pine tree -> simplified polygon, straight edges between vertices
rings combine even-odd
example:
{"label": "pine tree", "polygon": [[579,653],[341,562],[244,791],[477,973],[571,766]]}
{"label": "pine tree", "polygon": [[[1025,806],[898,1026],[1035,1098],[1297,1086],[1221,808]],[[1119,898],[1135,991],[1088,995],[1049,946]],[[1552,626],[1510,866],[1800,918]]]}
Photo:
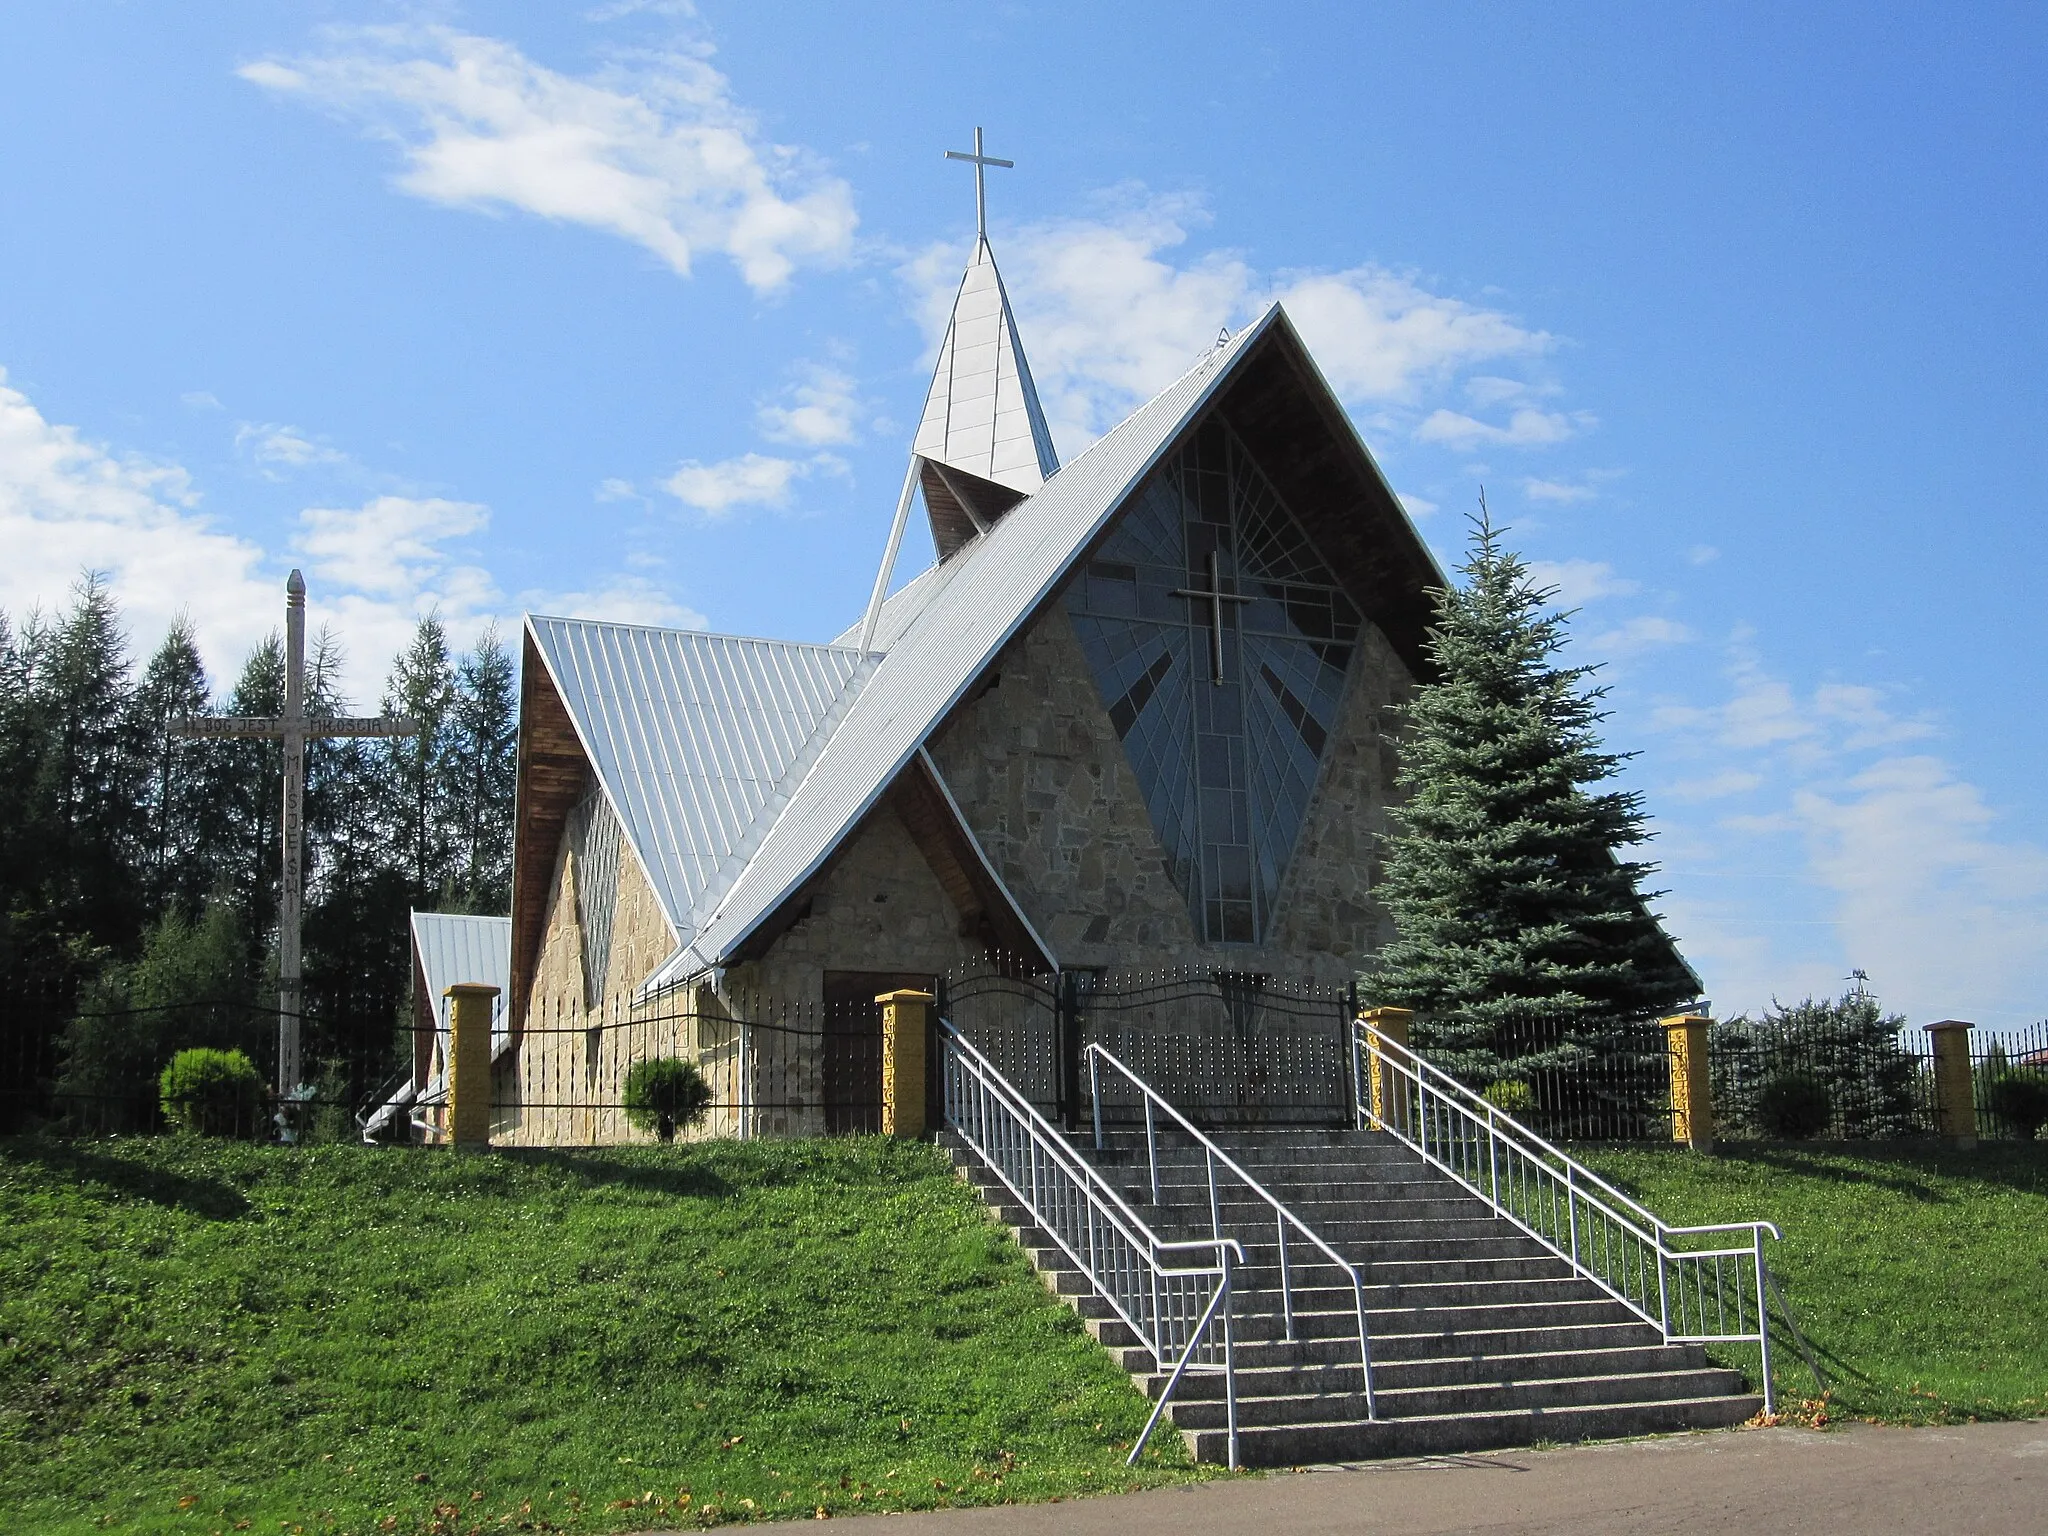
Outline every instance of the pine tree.
{"label": "pine tree", "polygon": [[197,914],[216,879],[204,844],[211,820],[205,794],[204,743],[175,737],[169,728],[175,720],[209,713],[210,702],[205,671],[189,618],[179,615],[148,664],[128,703],[129,731],[140,772],[142,830],[140,860],[149,909],[159,912],[172,903],[188,916]]}
{"label": "pine tree", "polygon": [[1618,856],[1648,834],[1639,794],[1597,788],[1614,777],[1625,757],[1601,748],[1602,689],[1586,686],[1593,667],[1561,665],[1568,615],[1549,609],[1556,592],[1535,587],[1521,558],[1503,548],[1482,501],[1461,573],[1466,584],[1439,591],[1427,651],[1437,673],[1404,708],[1397,833],[1388,841],[1380,893],[1397,930],[1365,981],[1374,1001],[1417,1011],[1417,1041],[1443,1066],[1480,1087],[1501,1076],[1527,1078],[1599,1056],[1639,1023],[1696,994],[1696,984],[1649,910],[1639,884],[1654,866]]}
{"label": "pine tree", "polygon": [[454,672],[444,628],[436,614],[430,614],[418,621],[413,641],[394,662],[382,703],[387,713],[413,718],[420,726],[417,736],[388,739],[385,748],[389,770],[388,819],[393,845],[403,859],[414,903],[422,907],[437,906],[452,893],[455,873],[455,848],[449,824],[447,775],[454,701]]}
{"label": "pine tree", "polygon": [[[279,824],[282,795],[282,751],[276,740],[224,739],[200,743],[201,795],[209,819],[203,843],[215,884],[230,891],[253,963],[262,957],[275,927],[281,862]],[[249,654],[224,709],[228,715],[276,717],[283,709],[285,660],[282,638],[274,631]]]}
{"label": "pine tree", "polygon": [[457,905],[475,913],[501,913],[509,909],[517,737],[516,674],[494,625],[486,629],[457,672],[446,775],[458,867]]}
{"label": "pine tree", "polygon": [[31,814],[42,818],[46,830],[38,874],[51,920],[69,936],[132,952],[147,914],[131,874],[143,827],[139,804],[142,769],[127,713],[130,665],[118,609],[101,576],[88,571],[75,586],[73,605],[53,628],[36,666],[31,689],[44,735]]}

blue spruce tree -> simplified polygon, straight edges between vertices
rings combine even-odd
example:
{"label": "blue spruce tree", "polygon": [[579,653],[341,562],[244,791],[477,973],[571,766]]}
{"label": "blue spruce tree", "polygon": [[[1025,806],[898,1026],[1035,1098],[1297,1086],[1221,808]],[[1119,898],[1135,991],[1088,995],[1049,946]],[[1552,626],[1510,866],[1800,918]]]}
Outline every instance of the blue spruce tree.
{"label": "blue spruce tree", "polygon": [[1439,1064],[1480,1089],[1504,1078],[1530,1082],[1543,1118],[1556,1130],[1585,1130],[1650,1113],[1661,1070],[1660,1044],[1643,1023],[1696,995],[1698,985],[1647,907],[1641,883],[1654,867],[1619,856],[1647,836],[1640,795],[1606,787],[1626,758],[1602,749],[1603,689],[1587,686],[1593,667],[1561,665],[1568,616],[1551,608],[1556,592],[1537,587],[1520,557],[1503,547],[1481,499],[1459,585],[1438,592],[1428,651],[1437,671],[1404,708],[1396,833],[1388,842],[1380,892],[1397,930],[1364,980],[1373,1001],[1416,1010],[1416,1044]]}

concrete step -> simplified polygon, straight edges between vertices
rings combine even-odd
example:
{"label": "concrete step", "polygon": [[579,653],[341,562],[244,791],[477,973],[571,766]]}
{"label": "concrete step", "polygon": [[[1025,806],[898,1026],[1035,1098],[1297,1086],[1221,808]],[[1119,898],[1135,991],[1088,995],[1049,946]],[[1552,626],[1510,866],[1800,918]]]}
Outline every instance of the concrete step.
{"label": "concrete step", "polygon": [[[1638,1321],[1496,1329],[1459,1334],[1438,1331],[1374,1333],[1370,1341],[1376,1370],[1413,1360],[1463,1359],[1477,1361],[1524,1355],[1547,1355],[1641,1348],[1694,1350],[1697,1346],[1664,1346],[1655,1328]],[[1245,1368],[1357,1364],[1358,1348],[1354,1332],[1320,1338],[1239,1340],[1234,1353]],[[1150,1370],[1148,1352],[1133,1343],[1118,1359],[1126,1371],[1141,1376]],[[1700,1359],[1687,1356],[1687,1364],[1698,1364]]]}
{"label": "concrete step", "polygon": [[[1675,1345],[1481,1200],[1390,1138],[1372,1133],[1293,1131],[1235,1136],[1224,1149],[1304,1223],[1361,1271],[1379,1419],[1365,1418],[1354,1293],[1349,1275],[1289,1225],[1289,1296],[1282,1298],[1274,1208],[1226,1171],[1219,1176],[1215,1214],[1245,1255],[1233,1270],[1232,1328],[1243,1458],[1251,1466],[1466,1450],[1740,1423],[1758,1411],[1737,1373],[1712,1367],[1698,1346]],[[1024,1245],[1048,1287],[1064,1298],[1139,1388],[1156,1399],[1168,1378],[1130,1327],[1011,1191],[956,1143],[954,1165]],[[1166,1241],[1198,1241],[1214,1235],[1208,1175],[1199,1147],[1162,1137],[1159,1200],[1155,1205],[1142,1140],[1119,1139],[1098,1155],[1085,1135],[1074,1144],[1121,1192],[1134,1218]],[[1184,1375],[1167,1414],[1200,1460],[1222,1460],[1226,1405],[1222,1374],[1198,1370]],[[1189,1252],[1179,1262],[1198,1269],[1204,1258]]]}
{"label": "concrete step", "polygon": [[[1336,1419],[1323,1422],[1262,1426],[1240,1432],[1240,1456],[1246,1466],[1297,1466],[1311,1463],[1452,1454],[1531,1445],[1540,1442],[1564,1443],[1726,1427],[1743,1423],[1761,1410],[1761,1399],[1753,1396],[1714,1396],[1639,1404],[1606,1404],[1546,1409],[1517,1409],[1374,1421]],[[1198,1460],[1221,1463],[1227,1456],[1227,1431],[1219,1428],[1185,1432],[1191,1454]]]}
{"label": "concrete step", "polygon": [[[1376,1385],[1376,1405],[1381,1418],[1396,1420],[1521,1410],[1541,1412],[1615,1404],[1646,1404],[1734,1395],[1743,1385],[1737,1372],[1707,1369],[1632,1374],[1489,1381],[1409,1388]],[[1290,1395],[1246,1395],[1244,1373],[1240,1372],[1237,1409],[1239,1428],[1316,1423],[1336,1419],[1366,1419],[1366,1403],[1361,1392],[1314,1392]],[[1177,1392],[1166,1413],[1178,1429],[1199,1430],[1226,1426],[1228,1408],[1223,1396],[1182,1399]]]}
{"label": "concrete step", "polygon": [[[1652,1344],[1621,1348],[1478,1356],[1440,1356],[1402,1360],[1374,1359],[1374,1386],[1379,1392],[1403,1392],[1421,1389],[1590,1377],[1622,1378],[1664,1372],[1694,1372],[1709,1368],[1704,1351],[1694,1346]],[[1239,1398],[1316,1394],[1362,1394],[1362,1376],[1353,1347],[1346,1362],[1253,1364],[1239,1360]],[[1185,1375],[1175,1394],[1176,1401],[1222,1400],[1225,1379],[1219,1374]],[[1170,1376],[1156,1371],[1141,1378],[1143,1388],[1155,1402]]]}

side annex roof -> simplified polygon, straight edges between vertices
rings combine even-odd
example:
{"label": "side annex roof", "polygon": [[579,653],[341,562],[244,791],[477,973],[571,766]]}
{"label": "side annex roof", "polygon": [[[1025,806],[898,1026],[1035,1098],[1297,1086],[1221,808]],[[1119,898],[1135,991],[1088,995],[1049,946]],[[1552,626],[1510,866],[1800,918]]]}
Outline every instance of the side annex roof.
{"label": "side annex roof", "polygon": [[876,665],[853,648],[734,637],[693,631],[528,615],[527,632],[601,786],[678,942],[687,942],[701,918],[723,898]]}

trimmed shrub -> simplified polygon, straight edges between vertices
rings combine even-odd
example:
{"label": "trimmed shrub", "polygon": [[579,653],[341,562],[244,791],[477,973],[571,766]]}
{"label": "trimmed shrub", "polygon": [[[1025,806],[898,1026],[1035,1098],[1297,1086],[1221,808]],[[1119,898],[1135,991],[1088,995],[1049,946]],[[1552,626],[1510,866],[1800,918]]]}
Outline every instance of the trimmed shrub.
{"label": "trimmed shrub", "polygon": [[160,1106],[168,1123],[183,1131],[209,1136],[238,1137],[253,1134],[260,1122],[265,1094],[263,1080],[242,1050],[222,1050],[201,1047],[178,1051],[159,1077]]}
{"label": "trimmed shrub", "polygon": [[2020,1140],[2035,1140],[2043,1123],[2048,1123],[2048,1074],[2023,1070],[2009,1070],[1993,1079],[1986,1089],[1985,1103],[1992,1115],[2006,1123]]}
{"label": "trimmed shrub", "polygon": [[1799,1070],[1788,1070],[1774,1076],[1764,1083],[1757,1096],[1756,1118],[1768,1136],[1784,1139],[1807,1139],[1817,1135],[1828,1127],[1833,1115],[1833,1101],[1826,1084],[1814,1074]]}
{"label": "trimmed shrub", "polygon": [[628,1071],[622,1098],[629,1122],[638,1129],[655,1132],[663,1142],[671,1142],[679,1130],[686,1130],[703,1120],[712,1099],[712,1091],[694,1064],[680,1058],[666,1057],[640,1061]]}
{"label": "trimmed shrub", "polygon": [[1503,1078],[1490,1083],[1484,1091],[1483,1097],[1498,1110],[1519,1120],[1526,1121],[1534,1111],[1536,1104],[1535,1095],[1529,1083],[1521,1079]]}

